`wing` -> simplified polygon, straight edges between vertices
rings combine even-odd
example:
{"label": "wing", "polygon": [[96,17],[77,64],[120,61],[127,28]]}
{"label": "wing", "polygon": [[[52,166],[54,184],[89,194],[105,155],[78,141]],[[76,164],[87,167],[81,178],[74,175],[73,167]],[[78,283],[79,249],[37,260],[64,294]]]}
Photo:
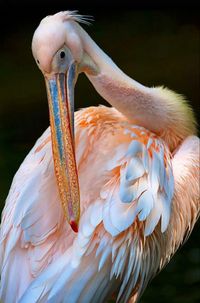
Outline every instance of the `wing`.
{"label": "wing", "polygon": [[[157,265],[157,271],[151,272],[149,273],[151,277],[159,272],[170,260],[178,249],[188,238],[194,227],[194,226],[198,219],[200,214],[200,182],[199,184],[200,176],[200,141],[198,137],[194,136],[190,136],[183,141],[183,142],[174,153],[172,159],[172,165],[175,184],[175,189],[172,206],[170,222],[163,239],[160,234],[155,243],[153,248],[152,244],[154,242],[149,239],[143,249],[147,251],[150,246],[149,256],[152,256],[151,260],[154,264],[153,255],[154,251],[159,249],[160,253],[160,257]],[[145,288],[142,289],[141,285],[137,285],[134,291],[134,295],[130,301],[130,303],[137,302]],[[148,252],[144,258],[145,271],[149,272],[148,260]],[[158,245],[160,241],[161,245]]]}
{"label": "wing", "polygon": [[66,302],[70,303],[85,302],[105,302],[113,291],[117,291],[119,302],[127,302],[133,290],[145,285],[158,269],[162,258],[162,251],[161,246],[166,244],[165,232],[169,224],[174,181],[172,172],[170,154],[164,142],[146,130],[121,121],[119,117],[114,118],[114,110],[106,109],[110,115],[103,120],[99,111],[97,120],[92,119],[91,112],[86,119],[80,119],[83,130],[76,136],[83,136],[81,142],[84,147],[84,136],[90,133],[90,140],[86,152],[79,157],[79,146],[77,150],[78,159],[82,164],[79,170],[79,178],[81,191],[82,211],[78,236],[74,240],[72,247],[48,266],[30,285],[19,303],[32,302]]}

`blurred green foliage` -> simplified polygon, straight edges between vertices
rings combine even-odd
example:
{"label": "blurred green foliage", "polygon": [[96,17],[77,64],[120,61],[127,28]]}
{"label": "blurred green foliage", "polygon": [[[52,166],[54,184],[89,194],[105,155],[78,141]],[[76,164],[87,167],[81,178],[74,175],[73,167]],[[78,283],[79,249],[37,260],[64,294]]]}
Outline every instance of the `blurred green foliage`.
{"label": "blurred green foliage", "polygon": [[[179,14],[175,11],[141,11],[122,11],[107,15],[99,14],[96,22],[86,29],[103,50],[129,75],[136,80],[148,86],[159,85],[164,85],[185,95],[190,101],[195,113],[199,118],[198,105],[200,93],[199,82],[200,34],[199,29],[190,16],[189,20],[184,14]],[[5,34],[0,52],[0,80],[1,86],[0,119],[0,200],[2,209],[14,174],[25,156],[33,145],[35,141],[48,126],[48,109],[43,78],[32,57],[30,46],[33,32],[37,25],[29,23],[19,26],[16,30],[12,29]],[[198,225],[187,243],[159,276],[150,285],[142,298],[141,303],[159,302],[166,303],[191,303],[200,302],[200,250],[199,246]],[[77,109],[83,107],[100,104],[107,104],[97,94],[85,76],[81,75],[77,83],[75,103]]]}

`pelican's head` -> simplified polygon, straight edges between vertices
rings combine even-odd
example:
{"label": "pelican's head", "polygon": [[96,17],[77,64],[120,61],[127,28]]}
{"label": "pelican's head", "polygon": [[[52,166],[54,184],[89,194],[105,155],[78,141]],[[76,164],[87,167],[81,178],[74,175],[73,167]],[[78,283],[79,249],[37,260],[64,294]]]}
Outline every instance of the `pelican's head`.
{"label": "pelican's head", "polygon": [[49,105],[52,140],[54,163],[59,191],[65,215],[73,230],[77,230],[79,218],[79,212],[80,204],[78,178],[75,159],[73,133],[74,129],[74,86],[77,76],[77,66],[81,61],[83,53],[80,38],[75,30],[77,25],[75,21],[87,22],[74,12],[61,12],[54,15],[44,18],[39,25],[34,34],[32,42],[32,51],[36,62],[43,74],[45,79]]}
{"label": "pelican's head", "polygon": [[34,34],[32,42],[32,49],[33,55],[38,65],[44,76],[49,78],[57,73],[66,73],[72,63],[78,63],[81,61],[83,52],[80,38],[76,31],[76,25],[75,21],[84,22],[84,18],[72,12],[65,11],[67,12],[60,12],[54,15],[45,17],[40,23]]}

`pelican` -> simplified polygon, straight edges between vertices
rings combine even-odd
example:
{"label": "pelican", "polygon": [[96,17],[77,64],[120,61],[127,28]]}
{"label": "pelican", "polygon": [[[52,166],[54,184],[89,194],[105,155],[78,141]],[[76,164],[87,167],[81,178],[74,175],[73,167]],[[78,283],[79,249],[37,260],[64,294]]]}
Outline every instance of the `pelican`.
{"label": "pelican", "polygon": [[[38,140],[20,167],[14,178],[2,215],[0,242],[1,272],[0,299],[5,303],[40,303],[44,302],[67,303],[92,303],[107,302],[113,295],[117,302],[138,302],[148,283],[170,260],[173,255],[189,236],[198,218],[200,210],[199,189],[199,139],[196,135],[196,123],[193,111],[183,96],[163,87],[146,87],[124,74],[106,54],[102,51],[81,26],[80,23],[87,23],[87,18],[81,16],[76,12],[64,11],[45,18],[40,23],[33,36],[32,47],[33,56],[45,79],[50,113],[50,126]],[[96,90],[112,107],[103,106],[84,108],[74,113],[74,88],[78,75],[84,72]]]}

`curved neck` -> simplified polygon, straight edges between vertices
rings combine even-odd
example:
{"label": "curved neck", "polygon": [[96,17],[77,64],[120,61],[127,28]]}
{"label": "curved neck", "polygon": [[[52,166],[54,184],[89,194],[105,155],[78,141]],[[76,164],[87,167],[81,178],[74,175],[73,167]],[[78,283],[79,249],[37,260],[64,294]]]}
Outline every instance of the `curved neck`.
{"label": "curved neck", "polygon": [[79,34],[83,43],[84,53],[81,71],[85,72],[87,76],[99,94],[126,117],[130,122],[144,127],[161,136],[167,143],[172,151],[181,143],[179,142],[189,135],[195,133],[195,120],[191,110],[181,96],[167,89],[161,87],[153,88],[146,87],[129,77],[122,71],[116,65],[98,46],[82,28],[78,24],[79,30]]}

